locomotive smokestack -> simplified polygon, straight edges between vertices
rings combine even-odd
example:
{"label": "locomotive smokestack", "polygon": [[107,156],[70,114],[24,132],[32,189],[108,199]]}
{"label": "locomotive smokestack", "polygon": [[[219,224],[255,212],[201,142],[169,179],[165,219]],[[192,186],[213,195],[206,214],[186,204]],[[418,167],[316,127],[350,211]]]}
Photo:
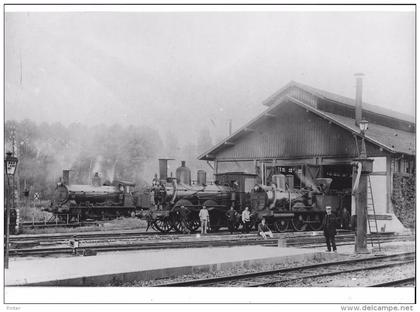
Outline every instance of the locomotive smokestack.
{"label": "locomotive smokestack", "polygon": [[363,78],[364,74],[362,73],[357,73],[355,74],[356,80],[356,96],[355,115],[355,123],[358,128],[360,123],[362,119],[362,96],[363,82]]}
{"label": "locomotive smokestack", "polygon": [[70,185],[70,179],[69,174],[70,170],[63,170],[63,184],[66,185]]}
{"label": "locomotive smokestack", "polygon": [[181,161],[181,167],[186,167],[186,161]]}
{"label": "locomotive smokestack", "polygon": [[168,171],[167,165],[168,159],[159,159],[159,175],[160,173],[159,179],[162,181],[166,181],[167,179],[167,169]]}

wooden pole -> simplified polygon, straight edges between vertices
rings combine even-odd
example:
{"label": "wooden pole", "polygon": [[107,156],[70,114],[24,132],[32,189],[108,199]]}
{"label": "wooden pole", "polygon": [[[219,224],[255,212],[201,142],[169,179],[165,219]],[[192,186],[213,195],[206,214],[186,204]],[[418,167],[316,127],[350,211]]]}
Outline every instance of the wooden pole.
{"label": "wooden pole", "polygon": [[367,158],[361,157],[355,160],[363,165],[362,166],[361,173],[358,187],[356,195],[356,221],[357,219],[356,228],[355,252],[360,254],[369,253],[367,246],[367,191],[368,175],[372,172],[373,160]]}
{"label": "wooden pole", "polygon": [[5,253],[5,257],[4,268],[7,269],[8,269],[9,265],[9,238],[10,230],[9,232],[10,218],[10,185],[9,176],[7,175],[6,174],[8,186],[7,191],[8,194],[6,202],[6,225],[5,223],[6,231]]}
{"label": "wooden pole", "polygon": [[367,216],[366,212],[367,198],[367,175],[362,174],[360,178],[359,187],[358,192],[356,196],[356,211],[357,219],[356,236],[356,240],[355,249],[356,253],[368,253],[367,246]]}

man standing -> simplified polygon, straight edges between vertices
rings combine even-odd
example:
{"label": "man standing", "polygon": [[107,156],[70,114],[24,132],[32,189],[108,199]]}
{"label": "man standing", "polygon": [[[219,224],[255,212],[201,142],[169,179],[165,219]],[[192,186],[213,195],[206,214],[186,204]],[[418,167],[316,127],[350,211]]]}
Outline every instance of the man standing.
{"label": "man standing", "polygon": [[9,231],[10,234],[15,234],[17,218],[17,213],[15,208],[11,208],[10,211]]}
{"label": "man standing", "polygon": [[230,208],[226,213],[227,220],[228,224],[228,228],[230,232],[230,234],[233,234],[235,228],[236,222],[236,217],[237,213],[234,208],[232,203]]}
{"label": "man standing", "polygon": [[201,224],[201,234],[207,234],[207,231],[209,219],[209,214],[207,208],[206,210],[206,206],[203,206],[199,213],[199,216]]}
{"label": "man standing", "polygon": [[249,227],[250,225],[250,214],[248,206],[247,208],[246,206],[242,214],[243,231],[246,233],[249,233],[250,231]]}
{"label": "man standing", "polygon": [[261,222],[258,226],[258,231],[259,235],[263,237],[265,239],[267,238],[267,234],[270,238],[273,238],[273,235],[270,229],[265,222],[266,222],[265,218],[262,218]]}
{"label": "man standing", "polygon": [[333,252],[337,252],[335,241],[336,229],[336,218],[334,214],[332,214],[331,210],[331,206],[326,206],[326,213],[323,220],[323,228],[324,234],[326,241],[327,247],[327,251],[330,252],[331,250],[331,246],[332,244]]}
{"label": "man standing", "polygon": [[350,215],[347,209],[345,208],[343,208],[341,220],[341,228],[344,229],[349,229],[350,225]]}
{"label": "man standing", "polygon": [[152,186],[153,188],[158,187],[159,187],[159,185],[160,183],[156,173],[155,173],[154,177],[152,181]]}

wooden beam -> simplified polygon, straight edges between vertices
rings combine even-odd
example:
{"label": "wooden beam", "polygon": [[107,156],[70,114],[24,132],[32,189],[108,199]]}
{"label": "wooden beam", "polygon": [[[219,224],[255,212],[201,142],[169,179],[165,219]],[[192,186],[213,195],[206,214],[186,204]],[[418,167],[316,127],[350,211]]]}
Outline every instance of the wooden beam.
{"label": "wooden beam", "polygon": [[386,180],[386,193],[387,191],[386,198],[386,212],[388,213],[392,213],[393,211],[392,197],[393,187],[393,179],[392,164],[392,160],[391,156],[387,156],[386,159],[386,173],[387,171]]}
{"label": "wooden beam", "polygon": [[369,174],[372,176],[385,176],[387,175],[387,171],[376,171]]}
{"label": "wooden beam", "polygon": [[216,169],[209,163],[211,162],[207,161],[208,166],[214,171]]}
{"label": "wooden beam", "polygon": [[271,113],[265,113],[264,115],[265,117],[274,118],[276,117],[276,115]]}

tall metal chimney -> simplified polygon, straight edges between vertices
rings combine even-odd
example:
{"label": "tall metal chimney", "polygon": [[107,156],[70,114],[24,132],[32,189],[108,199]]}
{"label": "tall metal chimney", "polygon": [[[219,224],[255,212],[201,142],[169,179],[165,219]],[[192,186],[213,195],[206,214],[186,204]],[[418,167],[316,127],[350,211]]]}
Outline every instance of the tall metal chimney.
{"label": "tall metal chimney", "polygon": [[70,170],[63,170],[63,184],[66,185],[70,185],[70,175],[69,177]]}
{"label": "tall metal chimney", "polygon": [[229,119],[228,122],[228,133],[230,137],[232,134],[232,119]]}
{"label": "tall metal chimney", "polygon": [[355,114],[355,123],[358,128],[360,123],[362,119],[362,96],[363,82],[363,78],[364,74],[362,73],[357,73],[355,74],[356,80],[356,95]]}

